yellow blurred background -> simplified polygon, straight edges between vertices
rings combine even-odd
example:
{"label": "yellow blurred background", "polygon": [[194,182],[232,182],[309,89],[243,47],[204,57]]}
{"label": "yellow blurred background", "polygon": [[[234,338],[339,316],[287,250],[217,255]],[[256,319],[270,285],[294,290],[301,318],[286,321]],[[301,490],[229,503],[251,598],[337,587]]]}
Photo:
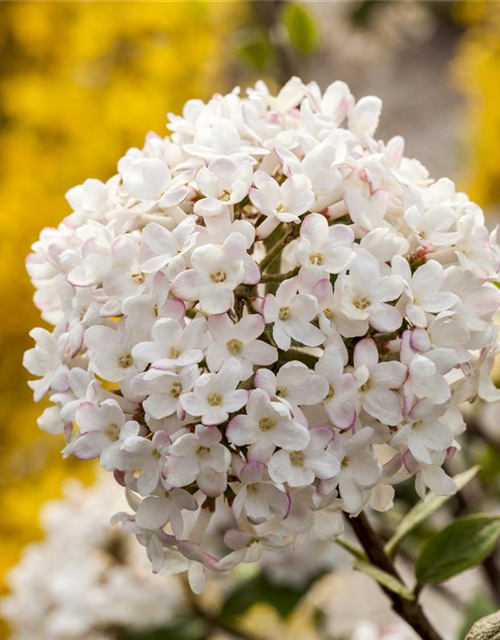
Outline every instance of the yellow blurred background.
{"label": "yellow blurred background", "polygon": [[230,24],[237,24],[243,8],[239,3],[188,2],[0,2],[0,14],[0,280],[3,311],[0,326],[0,574],[0,588],[4,589],[3,578],[7,569],[15,563],[23,546],[38,535],[37,514],[41,503],[60,494],[62,479],[71,474],[90,481],[92,466],[60,457],[61,439],[40,432],[35,424],[42,407],[34,405],[21,364],[23,351],[30,346],[28,331],[41,322],[32,302],[32,288],[24,269],[24,259],[43,226],[56,225],[69,211],[63,193],[88,177],[106,179],[116,171],[116,162],[130,146],[141,146],[147,131],[165,132],[166,112],[179,109],[189,97],[207,98],[215,89],[227,89],[222,78],[226,59],[224,35]]}

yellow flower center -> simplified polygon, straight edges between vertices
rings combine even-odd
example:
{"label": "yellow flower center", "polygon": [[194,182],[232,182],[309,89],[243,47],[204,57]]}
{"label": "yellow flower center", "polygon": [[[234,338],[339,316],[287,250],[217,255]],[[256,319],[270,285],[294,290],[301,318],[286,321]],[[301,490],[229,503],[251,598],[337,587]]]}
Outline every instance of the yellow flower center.
{"label": "yellow flower center", "polygon": [[239,353],[243,344],[240,340],[236,339],[232,339],[227,342],[227,347],[229,352],[233,355],[235,355]]}
{"label": "yellow flower center", "polygon": [[266,432],[272,430],[276,425],[276,424],[275,420],[269,417],[264,417],[259,420],[259,427],[262,432]]}
{"label": "yellow flower center", "polygon": [[209,405],[213,407],[221,405],[223,400],[222,395],[216,392],[211,392],[207,397],[207,401]]}

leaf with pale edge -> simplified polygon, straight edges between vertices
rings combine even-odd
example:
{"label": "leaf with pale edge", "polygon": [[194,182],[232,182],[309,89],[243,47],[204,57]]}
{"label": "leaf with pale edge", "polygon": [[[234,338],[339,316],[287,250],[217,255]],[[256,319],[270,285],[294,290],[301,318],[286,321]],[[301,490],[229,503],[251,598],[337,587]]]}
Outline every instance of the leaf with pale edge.
{"label": "leaf with pale edge", "polygon": [[475,514],[457,520],[432,536],[423,547],[416,563],[416,576],[419,584],[433,584],[442,582],[480,563],[492,553],[500,536],[500,516],[489,514]]}
{"label": "leaf with pale edge", "polygon": [[[438,496],[430,491],[423,501],[416,504],[408,513],[399,524],[393,536],[385,546],[385,550],[389,555],[393,555],[401,540],[449,500],[453,496]],[[475,477],[480,468],[477,466],[457,475],[453,479],[459,491],[466,485]]]}
{"label": "leaf with pale edge", "polygon": [[401,582],[397,578],[382,570],[370,563],[359,560],[355,560],[353,563],[353,568],[364,573],[375,580],[384,587],[408,600],[413,600],[414,596],[408,588]]}

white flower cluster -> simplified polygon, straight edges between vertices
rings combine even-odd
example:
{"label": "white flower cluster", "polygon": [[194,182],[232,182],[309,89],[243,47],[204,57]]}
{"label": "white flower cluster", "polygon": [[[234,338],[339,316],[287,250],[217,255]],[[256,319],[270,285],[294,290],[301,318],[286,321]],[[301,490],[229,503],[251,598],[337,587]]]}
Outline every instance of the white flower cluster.
{"label": "white flower cluster", "polygon": [[[482,211],[447,179],[432,180],[420,162],[405,157],[402,137],[385,143],[374,138],[382,104],[378,98],[366,97],[356,102],[344,82],[333,82],[322,95],[318,85],[294,78],[274,97],[261,81],[242,98],[239,91],[186,103],[182,116],[169,115],[170,137],[148,136],[143,150],[130,149],[118,164],[118,174],[105,183],[90,179],[66,194],[73,211],[56,229],[44,229],[26,264],[37,290],[34,300],[55,330],[33,329],[36,346],[25,354],[25,367],[40,379],[31,383],[37,401],[47,394],[53,404],[40,418],[40,428],[67,435],[65,454],[99,461],[126,488],[133,513],[116,516],[146,546],[156,572],[166,563],[186,567],[194,590],[202,589],[206,570],[222,572],[259,558],[262,549],[279,549],[302,540],[309,532],[329,540],[342,529],[341,513],[357,514],[368,504],[377,509],[389,509],[396,484],[414,475],[418,492],[452,493],[456,487],[441,467],[459,446],[456,439],[465,426],[457,405],[476,397],[497,398],[489,376],[497,346],[497,332],[492,318],[500,303],[500,292],[496,286],[500,261],[495,233],[488,234]],[[223,553],[215,556],[205,545],[205,532],[214,511],[224,504],[231,507],[238,526],[221,533]]]}
{"label": "white flower cluster", "polygon": [[7,581],[12,593],[0,600],[0,611],[11,626],[10,640],[112,640],[120,629],[139,631],[161,627],[171,622],[184,605],[180,583],[173,577],[151,575],[149,563],[134,539],[120,529],[109,525],[109,510],[121,508],[125,498],[111,479],[105,478],[89,489],[74,482],[67,486],[64,499],[47,503],[43,506],[42,523],[45,536],[43,541],[31,544],[26,548],[18,565],[8,573]]}

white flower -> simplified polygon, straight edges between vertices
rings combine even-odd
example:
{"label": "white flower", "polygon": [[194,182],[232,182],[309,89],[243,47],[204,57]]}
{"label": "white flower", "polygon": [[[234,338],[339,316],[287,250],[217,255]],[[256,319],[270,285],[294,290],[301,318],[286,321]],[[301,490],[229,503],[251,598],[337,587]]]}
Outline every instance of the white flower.
{"label": "white flower", "polygon": [[150,416],[156,419],[164,418],[176,413],[180,420],[184,419],[185,413],[180,402],[180,395],[191,390],[199,375],[199,368],[194,364],[181,368],[178,374],[169,370],[150,369],[146,372],[135,377],[132,381],[132,388],[141,395],[147,396],[143,403],[143,407]]}
{"label": "white flower", "polygon": [[126,156],[119,165],[119,170],[122,175],[124,190],[133,198],[152,205],[156,203],[163,208],[168,208],[179,204],[189,195],[189,189],[184,185],[185,175],[172,178],[169,168],[165,162],[156,158],[142,158],[134,159]]}
{"label": "white flower", "polygon": [[266,173],[258,170],[254,175],[255,187],[251,188],[249,193],[250,199],[255,208],[269,219],[258,229],[259,237],[266,237],[281,222],[300,222],[300,216],[313,206],[315,199],[310,180],[304,175],[295,175],[288,179],[281,185]]}
{"label": "white flower", "polygon": [[197,178],[199,188],[205,197],[197,201],[194,208],[195,213],[202,216],[215,216],[224,212],[225,207],[238,203],[247,196],[253,181],[253,169],[250,161],[238,162],[229,157],[221,157],[213,160],[199,171]]}
{"label": "white flower", "polygon": [[326,347],[323,355],[315,366],[316,373],[322,376],[329,384],[328,394],[323,401],[327,414],[333,425],[341,429],[350,429],[354,424],[357,417],[356,405],[359,383],[356,377],[352,372],[344,373],[344,366],[346,362],[336,346],[332,344]]}
{"label": "white flower", "polygon": [[157,431],[153,436],[151,440],[141,436],[131,436],[126,439],[121,447],[117,468],[121,470],[139,470],[137,481],[137,490],[142,496],[146,496],[152,493],[157,488],[160,481],[162,468],[165,461],[165,456],[169,451],[171,444],[171,440],[168,434],[163,431]]}
{"label": "white flower", "polygon": [[265,478],[266,465],[262,462],[252,461],[243,465],[237,476],[241,484],[237,491],[237,495],[233,502],[232,508],[235,516],[238,520],[244,512],[252,523],[257,524],[268,521],[272,514],[281,520],[287,516],[290,506],[290,499],[287,493],[268,478]]}
{"label": "white flower", "polygon": [[318,346],[324,339],[324,333],[310,322],[318,315],[318,306],[316,298],[308,294],[298,293],[299,284],[297,278],[292,278],[281,283],[275,295],[269,294],[265,298],[262,310],[266,323],[273,323],[273,337],[278,347],[283,350],[289,350],[292,339],[307,346]]}
{"label": "white flower", "polygon": [[205,373],[198,378],[192,392],[184,393],[180,396],[181,406],[190,414],[194,416],[201,416],[203,425],[217,425],[227,420],[230,413],[238,411],[247,403],[248,391],[236,388],[242,379],[241,375],[242,371],[240,363],[234,358],[230,358],[224,364],[218,373]]}
{"label": "white flower", "polygon": [[448,206],[437,206],[427,210],[424,207],[420,202],[409,207],[405,213],[405,220],[411,230],[421,245],[425,248],[437,247],[451,245],[457,237],[456,231],[450,231],[456,221],[456,216],[452,208]]}
{"label": "white flower", "polygon": [[138,526],[142,528],[154,530],[165,525],[166,523],[170,524],[174,533],[177,537],[181,538],[183,534],[184,523],[182,513],[183,510],[194,511],[198,510],[198,504],[195,498],[186,491],[182,489],[178,488],[171,489],[167,491],[162,488],[151,495],[146,496],[139,505],[136,512],[135,520]]}
{"label": "white flower", "polygon": [[117,460],[116,455],[125,440],[130,437],[139,435],[139,424],[135,421],[127,421],[120,406],[114,399],[104,400],[99,406],[88,402],[82,402],[76,412],[75,420],[80,432],[66,447],[64,451],[65,455],[71,454],[80,459],[92,459],[100,457],[100,462],[104,469],[111,471],[115,468]]}
{"label": "white flower", "polygon": [[257,388],[262,389],[272,398],[279,399],[290,407],[296,413],[299,405],[314,405],[324,399],[328,393],[329,389],[328,383],[322,375],[316,375],[303,363],[299,361],[290,361],[282,366],[276,375],[267,369],[259,369],[255,374],[254,384]]}
{"label": "white flower", "polygon": [[431,452],[437,451],[443,452],[452,444],[454,437],[452,432],[447,423],[439,419],[446,413],[446,406],[441,405],[435,406],[432,401],[424,398],[417,401],[412,407],[404,419],[404,424],[393,437],[392,441],[393,445],[397,446],[405,442],[415,459],[419,462],[432,465]]}
{"label": "white flower", "polygon": [[186,267],[185,256],[194,246],[197,238],[195,231],[195,221],[191,218],[187,218],[171,231],[156,223],[150,223],[143,229],[143,243],[155,257],[150,257],[141,263],[141,270],[145,273],[153,273],[163,269],[169,280],[171,280]]}
{"label": "white flower", "polygon": [[366,497],[366,490],[376,485],[382,475],[382,468],[380,463],[373,454],[366,448],[373,436],[373,428],[365,427],[347,439],[343,436],[336,437],[328,448],[329,452],[337,457],[340,463],[340,470],[337,478],[333,481],[325,483],[330,492],[333,486],[338,486],[343,503],[347,512],[355,514],[359,512]]}
{"label": "white flower", "polygon": [[[43,230],[26,263],[36,291],[34,301],[54,330],[35,329],[36,346],[25,354],[25,366],[38,380],[30,382],[37,401],[46,395],[51,403],[39,419],[41,429],[66,435],[65,453],[99,460],[125,489],[132,514],[122,513],[114,518],[143,545],[155,572],[187,572],[190,586],[198,592],[204,587],[208,572],[222,572],[280,549],[298,547],[306,538],[331,540],[342,531],[342,513],[357,514],[366,506],[385,511],[393,506],[394,486],[412,476],[419,496],[429,488],[445,496],[456,490],[442,465],[458,449],[465,426],[459,406],[478,397],[488,401],[499,399],[490,376],[499,346],[495,315],[500,307],[500,254],[495,231],[489,234],[482,211],[447,178],[434,181],[423,164],[404,156],[404,140],[398,135],[387,142],[374,138],[382,102],[371,95],[356,102],[345,82],[333,82],[323,94],[318,85],[293,78],[274,97],[262,80],[247,91],[187,102],[181,116],[169,114],[169,136],[148,135],[143,148],[129,150],[108,182],[88,181],[67,194],[74,211],[57,228]],[[218,556],[227,529],[228,556]]]}
{"label": "white flower", "polygon": [[401,315],[394,306],[386,304],[399,298],[403,288],[403,279],[396,275],[380,276],[380,266],[376,258],[363,249],[359,249],[356,254],[356,258],[349,268],[349,275],[340,275],[335,286],[335,292],[339,291],[341,310],[349,319],[364,321],[379,331],[390,332],[399,328],[402,321]]}
{"label": "white flower", "polygon": [[248,460],[268,462],[276,447],[291,449],[302,449],[309,443],[310,437],[308,429],[299,423],[293,420],[290,410],[283,404],[279,402],[272,402],[266,392],[260,389],[256,389],[250,393],[246,407],[246,414],[239,414],[230,421],[226,433],[228,440],[238,446],[249,445]]}
{"label": "white flower", "polygon": [[407,369],[405,365],[397,361],[379,362],[379,355],[375,341],[370,338],[365,338],[356,344],[354,351],[354,360],[355,374],[359,384],[359,393],[358,398],[360,406],[368,413],[384,424],[397,425],[401,418],[401,403],[399,398],[393,390],[401,387],[407,376]]}
{"label": "white flower", "polygon": [[271,533],[258,536],[248,532],[237,530],[228,530],[224,537],[224,544],[233,551],[220,561],[218,564],[219,569],[226,570],[230,569],[240,563],[252,563],[259,560],[263,550],[274,550],[283,548],[286,544],[281,536]]}
{"label": "white flower", "polygon": [[404,313],[413,324],[418,327],[426,327],[428,322],[427,313],[437,314],[450,308],[459,300],[454,293],[442,290],[444,279],[444,271],[442,265],[434,260],[430,260],[412,273],[408,261],[400,256],[395,256],[392,262],[393,273],[402,277],[405,282],[404,298],[408,300],[403,308]]}
{"label": "white flower", "polygon": [[268,467],[271,478],[278,483],[288,483],[291,487],[306,486],[311,484],[316,477],[326,481],[335,477],[340,472],[340,464],[337,458],[325,449],[333,438],[333,430],[325,426],[318,426],[310,430],[311,435],[309,444],[303,449],[292,450],[288,447],[275,453],[270,460]]}
{"label": "white flower", "polygon": [[239,233],[232,233],[226,240],[222,246],[216,245],[204,245],[194,250],[190,260],[193,268],[184,271],[177,275],[172,284],[172,290],[175,295],[185,300],[192,301],[198,301],[202,310],[210,314],[217,314],[226,312],[232,305],[234,301],[234,289],[243,282],[254,284],[254,282],[248,282],[245,276],[244,261],[247,245],[246,237]]}
{"label": "white flower", "polygon": [[34,391],[34,395],[35,401],[39,401],[51,388],[58,391],[67,389],[68,385],[67,377],[68,371],[61,358],[59,343],[55,336],[43,328],[32,329],[29,335],[36,341],[36,346],[24,353],[23,364],[29,372],[34,375],[41,376],[40,380],[34,381],[30,381],[29,385]]}
{"label": "white flower", "polygon": [[216,427],[205,427],[199,424],[193,433],[183,435],[170,446],[169,455],[164,467],[164,480],[166,484],[175,487],[187,486],[196,481],[201,489],[206,495],[215,497],[221,494],[227,486],[227,470],[230,464],[231,458],[229,450],[220,443],[221,433]]}
{"label": "white flower", "polygon": [[351,228],[340,224],[329,227],[327,219],[322,214],[310,214],[304,220],[301,226],[300,237],[296,250],[296,256],[299,263],[303,268],[316,269],[331,274],[338,274],[346,268],[354,255],[351,248],[354,240],[354,234]]}
{"label": "white flower", "polygon": [[135,345],[132,351],[132,356],[144,364],[153,363],[153,367],[159,369],[169,369],[186,366],[200,362],[203,358],[203,351],[200,347],[200,342],[206,329],[206,321],[202,318],[193,319],[185,327],[179,322],[170,318],[160,318],[155,324],[152,330],[152,341],[142,342]]}
{"label": "white flower", "polygon": [[387,191],[380,189],[369,195],[369,197],[365,197],[361,190],[355,187],[347,187],[343,196],[352,221],[362,229],[367,231],[371,231],[383,225],[388,205],[388,195]]}
{"label": "white flower", "polygon": [[137,372],[137,366],[132,355],[133,339],[127,332],[124,324],[120,323],[116,330],[108,326],[96,325],[90,327],[85,333],[84,342],[91,355],[93,371],[106,381],[113,382],[119,382],[131,376]]}
{"label": "white flower", "polygon": [[207,363],[210,371],[218,371],[223,365],[225,360],[231,357],[239,361],[242,367],[242,380],[247,379],[253,372],[253,365],[269,366],[278,360],[278,353],[275,347],[257,338],[262,334],[265,328],[265,324],[261,316],[255,314],[245,316],[237,323],[233,323],[227,314],[210,316],[208,323],[209,332],[213,341],[208,347],[206,354]]}

